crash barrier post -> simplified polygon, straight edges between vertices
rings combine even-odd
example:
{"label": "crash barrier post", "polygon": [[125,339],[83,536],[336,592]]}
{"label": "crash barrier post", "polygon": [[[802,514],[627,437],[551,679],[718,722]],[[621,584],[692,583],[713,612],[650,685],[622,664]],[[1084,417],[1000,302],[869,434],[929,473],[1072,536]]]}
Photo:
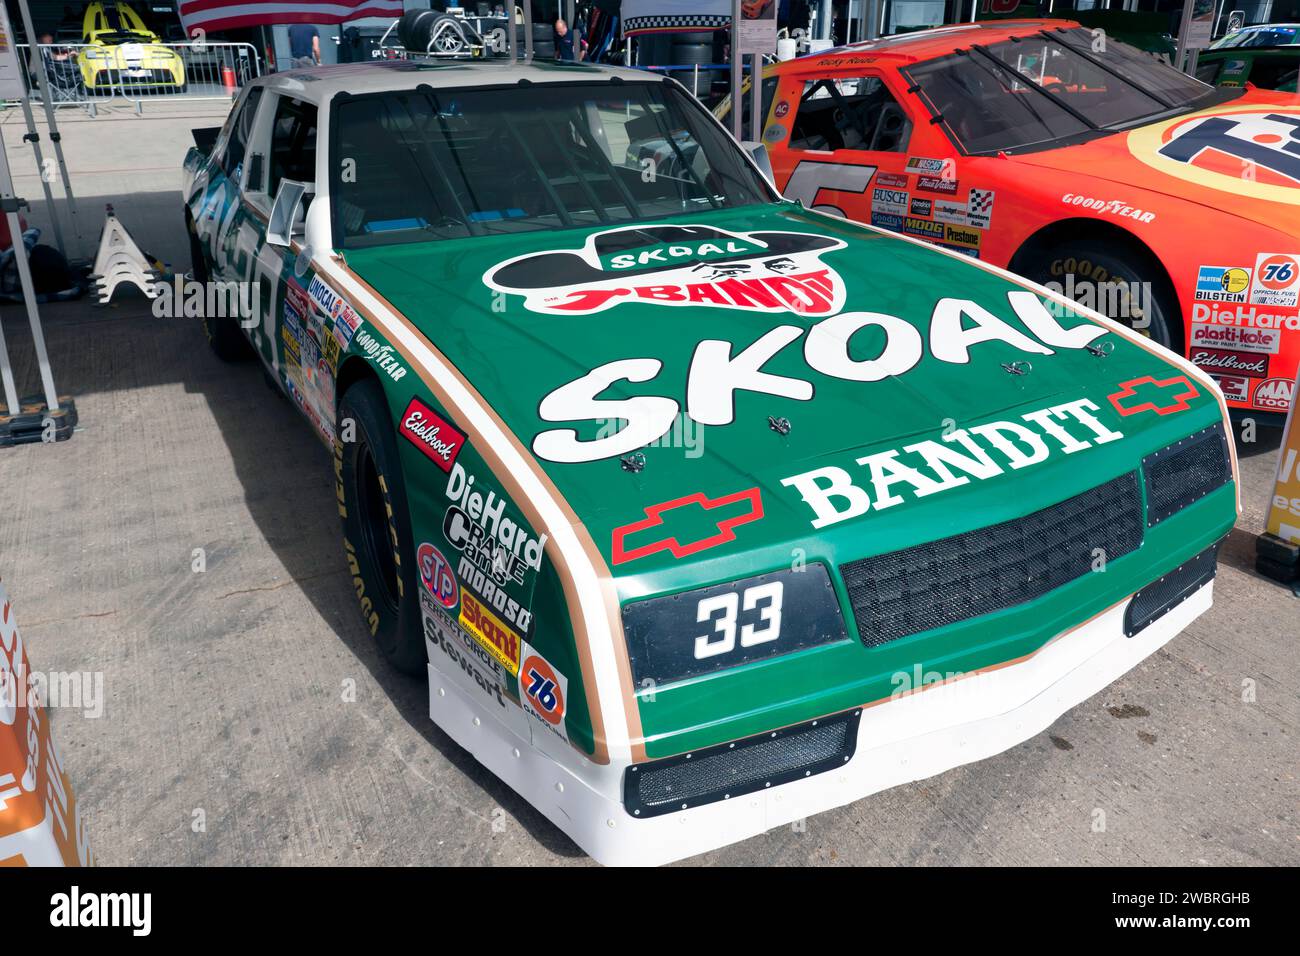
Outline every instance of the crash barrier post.
{"label": "crash barrier post", "polygon": [[6,218],[11,240],[11,252],[14,257],[29,321],[43,392],[41,398],[21,399],[18,394],[2,330],[0,330],[0,378],[3,382],[5,407],[0,416],[0,447],[27,443],[61,441],[71,438],[77,421],[75,404],[67,397],[60,398],[56,393],[39,313],[18,211],[26,202],[16,196],[1,130],[0,132],[0,211]]}
{"label": "crash barrier post", "polygon": [[1265,510],[1265,532],[1257,539],[1256,570],[1263,575],[1284,584],[1300,584],[1300,417],[1295,410],[1300,403],[1300,372],[1292,389],[1292,402],[1286,420],[1279,449],[1279,460],[1270,500]]}
{"label": "crash barrier post", "polygon": [[85,827],[69,780],[63,769],[52,737],[49,719],[36,690],[37,686],[16,622],[16,615],[0,580],[0,866],[93,866]]}
{"label": "crash barrier post", "polygon": [[183,99],[229,100],[238,89],[262,74],[262,60],[252,43],[197,41],[192,42],[128,44],[113,46],[62,43],[37,45],[37,52],[49,78],[49,98],[53,105],[78,105],[94,112],[95,105],[119,97],[134,104],[139,113],[145,101]]}

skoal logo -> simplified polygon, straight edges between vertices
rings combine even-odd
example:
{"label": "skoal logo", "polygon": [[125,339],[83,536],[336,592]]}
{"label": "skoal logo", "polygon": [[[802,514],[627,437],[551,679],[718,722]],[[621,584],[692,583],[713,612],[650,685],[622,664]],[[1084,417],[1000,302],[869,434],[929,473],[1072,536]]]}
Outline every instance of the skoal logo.
{"label": "skoal logo", "polygon": [[761,312],[831,315],[844,305],[844,285],[838,274],[819,260],[823,253],[845,247],[844,241],[814,234],[783,232],[730,232],[706,226],[657,225],[616,229],[591,235],[581,250],[534,253],[504,261],[485,273],[483,283],[494,290],[523,296],[528,310],[553,314],[590,314],[630,301],[662,305],[753,309]]}

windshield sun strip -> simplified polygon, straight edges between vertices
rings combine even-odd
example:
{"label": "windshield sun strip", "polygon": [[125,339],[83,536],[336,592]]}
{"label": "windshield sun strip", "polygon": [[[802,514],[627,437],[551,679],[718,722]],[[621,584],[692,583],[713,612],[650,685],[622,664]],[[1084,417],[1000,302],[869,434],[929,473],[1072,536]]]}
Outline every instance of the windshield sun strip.
{"label": "windshield sun strip", "polygon": [[1086,126],[1092,129],[1099,129],[1104,128],[1064,100],[1038,84],[1030,77],[996,57],[984,45],[972,45],[971,50],[980,54],[992,63],[1009,73],[1027,87],[1040,93]]}
{"label": "windshield sun strip", "polygon": [[[1083,58],[1105,72],[1115,77],[1122,82],[1138,90],[1143,94],[1155,100],[1167,109],[1175,109],[1179,106],[1154,89],[1143,89],[1139,87],[1134,79],[1125,76],[1117,70],[1089,52],[1073,45],[1063,38],[1054,38],[1046,31],[1041,31],[1039,35],[1049,42],[1055,43],[1067,50]],[[1063,28],[1057,31],[1064,36],[1067,31]]]}

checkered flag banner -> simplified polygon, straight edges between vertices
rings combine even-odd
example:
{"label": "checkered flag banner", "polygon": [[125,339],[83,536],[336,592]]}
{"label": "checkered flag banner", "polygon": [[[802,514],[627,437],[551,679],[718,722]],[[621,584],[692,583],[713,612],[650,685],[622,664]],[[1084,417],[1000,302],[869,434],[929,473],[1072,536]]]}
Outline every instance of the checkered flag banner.
{"label": "checkered flag banner", "polygon": [[709,31],[730,26],[731,0],[622,0],[623,35],[628,36],[646,33],[665,32]]}

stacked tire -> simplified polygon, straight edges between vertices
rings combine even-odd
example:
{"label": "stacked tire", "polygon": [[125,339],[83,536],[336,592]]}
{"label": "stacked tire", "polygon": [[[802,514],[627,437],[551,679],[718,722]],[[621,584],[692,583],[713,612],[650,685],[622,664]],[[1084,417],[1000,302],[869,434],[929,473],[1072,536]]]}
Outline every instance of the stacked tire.
{"label": "stacked tire", "polygon": [[668,62],[675,66],[694,67],[698,65],[702,69],[682,69],[671,71],[669,75],[679,82],[698,98],[708,97],[713,77],[713,72],[702,68],[714,62],[714,33],[709,31],[673,34]]}

